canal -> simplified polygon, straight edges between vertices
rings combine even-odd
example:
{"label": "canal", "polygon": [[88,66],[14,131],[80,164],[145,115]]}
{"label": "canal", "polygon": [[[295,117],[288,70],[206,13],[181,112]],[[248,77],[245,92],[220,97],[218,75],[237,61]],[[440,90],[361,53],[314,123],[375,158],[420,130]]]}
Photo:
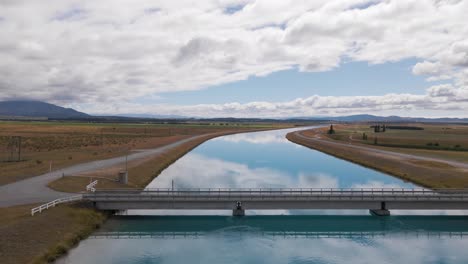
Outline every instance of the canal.
{"label": "canal", "polygon": [[[468,218],[460,214],[465,212],[425,211],[393,211],[390,217],[369,216],[367,211],[323,210],[269,211],[247,211],[247,216],[240,218],[230,217],[231,211],[179,211],[131,210],[111,219],[98,231],[63,258],[58,263],[366,263],[468,263],[468,255],[465,249],[468,245]],[[204,143],[180,159],[164,171],[147,188],[169,188],[173,185],[177,188],[207,187],[212,188],[272,188],[291,187],[314,188],[412,188],[412,184],[379,172],[291,143],[285,139],[285,134],[291,130],[246,133],[220,137]]]}

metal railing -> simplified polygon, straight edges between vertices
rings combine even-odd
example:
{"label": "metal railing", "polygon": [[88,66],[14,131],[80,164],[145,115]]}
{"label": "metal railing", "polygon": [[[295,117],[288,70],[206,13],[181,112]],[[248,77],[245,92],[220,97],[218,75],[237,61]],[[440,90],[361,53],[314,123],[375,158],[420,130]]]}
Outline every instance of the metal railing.
{"label": "metal railing", "polygon": [[86,186],[86,191],[88,191],[95,192],[96,190],[95,186],[97,185],[98,181],[99,180],[96,180],[92,182]]}
{"label": "metal railing", "polygon": [[293,188],[186,188],[180,188],[176,189],[166,188],[160,188],[158,189],[130,189],[108,190],[98,190],[94,193],[85,195],[85,198],[91,199],[108,200],[122,200],[126,199],[137,200],[146,200],[155,198],[190,199],[219,200],[237,198],[244,200],[263,199],[286,199],[291,200],[298,199],[338,199],[342,200],[349,199],[369,200],[386,198],[387,199],[418,199],[423,198],[429,200],[451,199],[464,200],[468,200],[468,189],[443,189],[433,190],[420,188],[416,189],[394,188]]}
{"label": "metal railing", "polygon": [[[294,238],[329,238],[378,237],[386,236],[389,237],[418,237],[423,238],[428,237],[451,238],[463,238],[468,236],[468,231],[444,231],[404,230],[396,232],[381,230],[383,231],[258,231],[247,230],[243,231],[235,231],[236,238],[243,235],[249,236],[249,237],[253,235],[271,237]],[[103,238],[106,239],[140,239],[148,238],[153,239],[162,238],[166,239],[175,238],[198,238],[217,235],[230,235],[229,232],[225,233],[224,232],[190,231],[159,231],[155,232],[96,232],[91,235],[92,238],[97,239]]]}
{"label": "metal railing", "polygon": [[34,216],[34,214],[39,212],[40,213],[44,210],[45,210],[51,207],[54,207],[59,204],[69,202],[80,200],[84,197],[81,195],[75,195],[77,196],[72,196],[68,197],[60,198],[47,203],[31,209],[31,215]]}
{"label": "metal railing", "polygon": [[207,193],[232,192],[253,193],[268,193],[273,192],[278,193],[293,193],[316,192],[346,193],[351,192],[362,192],[383,193],[439,193],[446,193],[450,194],[457,193],[468,193],[468,189],[458,189],[452,188],[438,189],[416,188],[175,188],[177,189],[169,188],[154,188],[138,189],[126,188],[124,189],[98,189],[97,192],[143,192],[152,193],[150,192],[165,193],[190,192]]}

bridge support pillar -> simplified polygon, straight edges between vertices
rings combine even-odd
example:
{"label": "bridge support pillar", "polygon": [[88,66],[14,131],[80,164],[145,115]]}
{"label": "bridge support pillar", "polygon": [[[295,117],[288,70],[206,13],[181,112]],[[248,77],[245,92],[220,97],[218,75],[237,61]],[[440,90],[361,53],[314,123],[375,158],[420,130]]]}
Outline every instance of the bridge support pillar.
{"label": "bridge support pillar", "polygon": [[245,216],[245,210],[241,208],[242,209],[236,209],[238,208],[234,209],[233,210],[233,216]]}
{"label": "bridge support pillar", "polygon": [[241,202],[238,202],[237,201],[236,206],[233,210],[233,216],[245,216],[245,211],[242,207],[242,206]]}
{"label": "bridge support pillar", "polygon": [[387,208],[386,210],[386,204],[385,202],[381,202],[381,208],[379,209],[370,209],[369,211],[371,215],[380,216],[390,216],[390,212]]}
{"label": "bridge support pillar", "polygon": [[390,216],[390,211],[386,209],[370,209],[369,211],[371,215],[380,216]]}

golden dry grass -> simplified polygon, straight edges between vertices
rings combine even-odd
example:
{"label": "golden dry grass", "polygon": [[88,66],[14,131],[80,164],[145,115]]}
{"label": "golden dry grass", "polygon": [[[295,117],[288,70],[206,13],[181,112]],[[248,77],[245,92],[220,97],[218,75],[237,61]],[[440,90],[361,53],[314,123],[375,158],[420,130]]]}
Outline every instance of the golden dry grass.
{"label": "golden dry grass", "polygon": [[316,130],[308,130],[302,134],[309,137],[321,137],[325,140],[309,140],[299,137],[292,132],[287,135],[288,140],[304,146],[312,148],[334,156],[340,158],[371,168],[384,172],[415,183],[422,186],[433,188],[468,188],[468,178],[466,170],[459,169],[440,162],[414,162],[414,160],[395,157],[394,156],[378,155],[372,151],[364,151],[360,149],[350,148],[345,145],[330,144],[325,135],[327,129],[320,129]]}
{"label": "golden dry grass", "polygon": [[[125,185],[115,182],[117,175],[107,174],[110,170],[115,172],[119,170],[119,166],[116,166],[116,170],[111,169],[103,174],[99,175],[99,178],[92,176],[97,174],[95,173],[89,173],[89,176],[72,177],[65,177],[52,182],[48,186],[55,190],[65,192],[77,192],[84,191],[87,184],[96,179],[99,181],[96,188],[103,189],[134,188],[143,188],[146,186],[166,168],[195,147],[212,138],[219,136],[239,132],[237,131],[226,131],[200,137],[180,145],[165,152],[145,159],[141,162],[129,163],[128,184]],[[110,179],[104,179],[101,177],[107,177]]]}
{"label": "golden dry grass", "polygon": [[[425,154],[468,162],[468,126],[460,125],[434,124],[417,124],[402,124],[398,126],[410,126],[423,128],[423,130],[412,130],[388,129],[383,133],[375,133],[369,124],[342,125],[335,129],[336,134],[329,136],[330,138],[341,141],[357,143],[369,145],[374,147],[393,148],[393,151],[400,151],[405,152],[417,150],[428,150],[419,152]],[[362,136],[365,132],[368,140],[364,140]]]}
{"label": "golden dry grass", "polygon": [[[133,149],[143,149],[154,148],[165,145],[196,135],[226,131],[238,131],[248,129],[270,128],[278,125],[247,125],[231,124],[195,125],[191,124],[163,125],[141,124],[98,124],[76,123],[44,122],[0,122],[0,185],[6,184],[45,173],[49,171],[50,162],[52,162],[52,169],[54,170],[89,161],[111,158],[124,155]],[[4,162],[11,158],[8,146],[11,136],[22,136],[22,162]]]}
{"label": "golden dry grass", "polygon": [[445,169],[454,169],[454,166],[451,165],[446,163],[434,161],[420,160],[407,160],[410,162],[414,164],[419,165],[426,167],[438,168]]}
{"label": "golden dry grass", "polygon": [[83,204],[76,204],[72,205],[60,205],[55,208],[44,211],[32,217],[29,210],[36,205],[28,205],[5,208],[0,208],[0,242],[0,258],[2,264],[35,263],[48,263],[53,261],[65,253],[82,239],[86,238],[90,234],[104,222],[108,215],[89,208]]}

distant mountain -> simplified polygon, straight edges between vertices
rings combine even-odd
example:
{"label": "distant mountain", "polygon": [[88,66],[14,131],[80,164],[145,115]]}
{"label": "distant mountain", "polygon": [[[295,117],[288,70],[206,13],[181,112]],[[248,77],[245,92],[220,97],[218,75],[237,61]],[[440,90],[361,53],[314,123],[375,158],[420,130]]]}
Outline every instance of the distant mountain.
{"label": "distant mountain", "polygon": [[66,108],[51,104],[43,102],[37,101],[4,101],[0,103],[0,116],[15,117],[45,117],[55,119],[85,118],[90,117],[89,115],[75,110],[70,108]]}
{"label": "distant mountain", "polygon": [[21,101],[6,101],[0,102],[0,119],[33,120],[56,119],[67,119],[82,120],[100,122],[146,122],[153,121],[160,122],[164,121],[171,122],[186,122],[190,121],[213,122],[273,122],[277,121],[288,122],[321,121],[322,122],[334,121],[339,122],[429,122],[452,123],[468,123],[468,118],[417,118],[409,117],[389,116],[385,117],[365,114],[333,117],[313,117],[275,118],[198,118],[173,115],[137,114],[125,114],[114,116],[93,116],[68,108],[61,107],[56,105],[38,101]]}
{"label": "distant mountain", "polygon": [[189,119],[190,117],[183,116],[177,115],[164,115],[146,114],[120,114],[116,116],[122,117],[139,118],[159,119]]}
{"label": "distant mountain", "polygon": [[385,117],[383,116],[379,116],[364,114],[360,115],[341,116],[335,117],[320,117],[300,118],[307,120],[326,120],[344,122],[436,122],[457,123],[464,123],[468,122],[468,118],[431,118],[411,117],[389,116]]}
{"label": "distant mountain", "polygon": [[330,117],[330,119],[340,121],[352,122],[361,121],[383,121],[392,122],[403,121],[406,119],[398,116],[390,116],[386,117],[364,114],[362,115],[356,115],[337,117]]}

